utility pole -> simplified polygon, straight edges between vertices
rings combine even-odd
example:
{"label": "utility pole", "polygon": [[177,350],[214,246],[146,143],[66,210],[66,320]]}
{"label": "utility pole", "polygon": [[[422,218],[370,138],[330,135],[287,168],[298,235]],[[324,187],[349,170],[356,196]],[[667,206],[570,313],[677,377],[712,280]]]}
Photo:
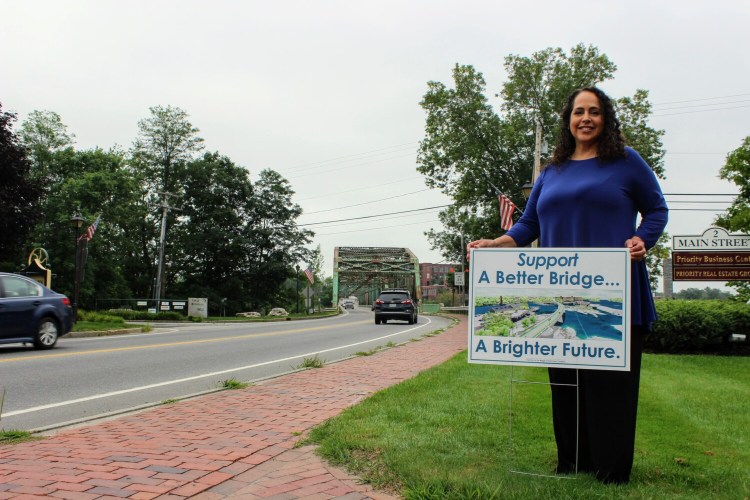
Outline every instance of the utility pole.
{"label": "utility pole", "polygon": [[534,184],[540,173],[541,167],[542,138],[542,125],[541,120],[538,116],[536,120],[535,142],[534,159],[534,163],[532,175],[532,184]]}
{"label": "utility pole", "polygon": [[[543,131],[541,118],[537,116],[536,120],[535,135],[535,139],[534,162],[532,174],[532,186],[536,182],[541,170],[541,154],[544,147],[546,154],[546,145],[543,145]],[[538,240],[534,240],[531,244],[531,247],[538,247]]]}
{"label": "utility pole", "polygon": [[171,209],[177,210],[176,208],[168,205],[168,198],[175,195],[167,192],[158,193],[162,196],[161,206],[162,212],[159,256],[156,281],[154,291],[154,299],[156,303],[157,313],[161,310],[160,304],[161,298],[162,279],[164,266],[164,260],[166,237],[166,228],[168,212]]}

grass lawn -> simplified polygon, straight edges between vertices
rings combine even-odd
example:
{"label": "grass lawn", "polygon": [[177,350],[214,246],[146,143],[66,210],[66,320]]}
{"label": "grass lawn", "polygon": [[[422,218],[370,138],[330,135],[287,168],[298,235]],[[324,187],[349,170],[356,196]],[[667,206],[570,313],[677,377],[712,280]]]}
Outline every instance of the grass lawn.
{"label": "grass lawn", "polygon": [[[552,430],[548,385],[519,383],[512,384],[513,415],[511,448],[509,399],[511,367],[468,364],[464,352],[445,363],[375,395],[312,431],[310,441],[320,444],[319,452],[331,462],[343,465],[378,488],[395,492],[406,498],[518,498],[644,498],[747,499],[750,495],[750,357],[644,355],[635,458],[630,485],[604,486],[587,474],[558,479],[509,472],[552,474],[556,453]],[[546,382],[546,369],[514,367],[512,378]]]}
{"label": "grass lawn", "polygon": [[73,327],[73,332],[100,331],[119,330],[129,328],[140,328],[143,326],[121,322],[104,322],[82,321],[77,321]]}

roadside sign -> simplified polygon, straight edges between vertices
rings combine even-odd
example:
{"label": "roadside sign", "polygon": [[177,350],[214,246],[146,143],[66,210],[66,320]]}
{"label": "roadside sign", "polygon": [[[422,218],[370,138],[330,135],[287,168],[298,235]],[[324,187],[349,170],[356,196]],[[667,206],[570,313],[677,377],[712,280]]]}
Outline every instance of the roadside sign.
{"label": "roadside sign", "polygon": [[464,277],[464,273],[462,272],[455,272],[454,275],[454,285],[457,286],[463,286],[465,283]]}
{"label": "roadside sign", "polygon": [[603,248],[504,248],[500,249],[473,249],[470,266],[471,294],[469,308],[469,362],[532,366],[539,366],[629,371],[630,367],[630,257],[627,249]]}
{"label": "roadside sign", "polygon": [[750,281],[750,235],[738,234],[729,234],[724,228],[710,228],[700,235],[673,236],[672,269],[672,281]]}

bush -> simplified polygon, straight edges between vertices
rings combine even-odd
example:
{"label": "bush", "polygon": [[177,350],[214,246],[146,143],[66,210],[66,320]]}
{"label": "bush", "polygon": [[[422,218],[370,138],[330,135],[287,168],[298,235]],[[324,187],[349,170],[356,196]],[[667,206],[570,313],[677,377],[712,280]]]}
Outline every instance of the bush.
{"label": "bush", "polygon": [[107,311],[111,314],[118,316],[126,320],[186,320],[185,316],[177,312],[172,311],[168,311],[156,313],[150,313],[146,311],[129,310],[121,309]]}
{"label": "bush", "polygon": [[124,319],[123,317],[110,314],[106,314],[93,311],[78,310],[77,314],[78,318],[77,317],[78,321],[85,322],[108,323],[124,323]]}
{"label": "bush", "polygon": [[[659,319],[653,324],[653,331],[648,334],[645,340],[645,348],[660,352],[719,352],[734,349],[728,340],[730,335],[734,333],[750,334],[750,306],[744,303],[722,300],[663,300],[655,302]],[[747,348],[750,344],[746,339],[743,347]]]}

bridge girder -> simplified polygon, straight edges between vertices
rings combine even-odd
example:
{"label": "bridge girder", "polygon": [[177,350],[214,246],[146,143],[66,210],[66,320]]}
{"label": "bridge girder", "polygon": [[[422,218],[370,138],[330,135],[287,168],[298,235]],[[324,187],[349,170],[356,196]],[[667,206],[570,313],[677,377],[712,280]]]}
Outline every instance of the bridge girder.
{"label": "bridge girder", "polygon": [[388,247],[336,247],[334,253],[333,294],[333,302],[337,304],[339,299],[353,295],[358,297],[360,304],[370,304],[383,288],[408,288],[416,299],[421,297],[421,291],[418,259],[408,248]]}

